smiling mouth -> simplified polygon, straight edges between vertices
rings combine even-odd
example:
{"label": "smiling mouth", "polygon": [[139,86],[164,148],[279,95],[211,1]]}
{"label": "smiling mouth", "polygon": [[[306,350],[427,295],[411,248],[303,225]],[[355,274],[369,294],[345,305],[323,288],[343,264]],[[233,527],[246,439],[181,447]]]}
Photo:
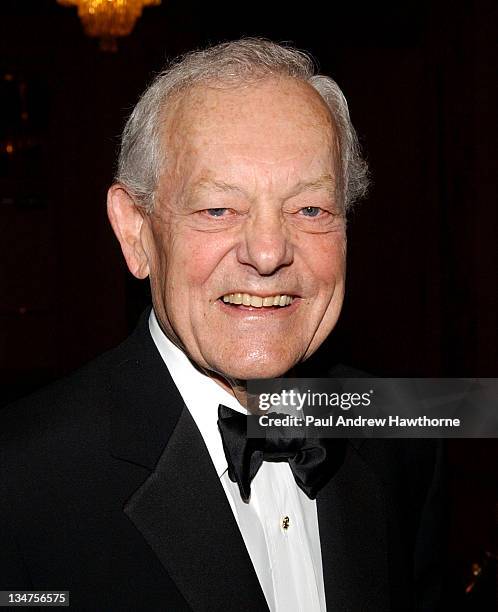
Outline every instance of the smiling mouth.
{"label": "smiling mouth", "polygon": [[243,306],[255,308],[273,308],[277,307],[282,308],[291,305],[295,299],[294,296],[283,294],[278,294],[266,296],[264,297],[246,293],[229,293],[218,298],[225,303],[235,306]]}

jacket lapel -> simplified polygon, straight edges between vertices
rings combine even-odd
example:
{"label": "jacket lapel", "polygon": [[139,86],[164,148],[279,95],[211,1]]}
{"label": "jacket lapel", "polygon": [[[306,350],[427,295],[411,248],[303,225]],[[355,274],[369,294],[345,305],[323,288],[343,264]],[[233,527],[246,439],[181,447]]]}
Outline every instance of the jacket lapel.
{"label": "jacket lapel", "polygon": [[348,439],[344,463],[332,479],[317,496],[317,504],[327,609],[337,611],[364,610],[388,612],[390,608],[389,602],[386,516],[382,485],[358,452],[362,443]]}
{"label": "jacket lapel", "polygon": [[118,459],[146,467],[151,473],[122,508],[155,553],[192,609],[198,611],[215,609],[268,610],[265,599],[229,504],[202,438],[149,334],[146,312],[133,336],[122,345],[123,360],[115,372],[113,385],[115,400],[112,414],[111,437],[111,454]]}

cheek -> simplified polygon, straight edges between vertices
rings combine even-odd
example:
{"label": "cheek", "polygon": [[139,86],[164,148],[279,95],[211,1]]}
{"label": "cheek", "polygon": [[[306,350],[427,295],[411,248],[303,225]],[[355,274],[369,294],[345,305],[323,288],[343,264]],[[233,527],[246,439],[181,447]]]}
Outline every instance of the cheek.
{"label": "cheek", "polygon": [[195,232],[189,232],[176,239],[169,260],[169,270],[171,278],[174,278],[175,291],[179,292],[184,296],[189,293],[202,292],[223,275],[223,258],[230,248],[228,241],[222,239],[219,233],[208,235]]}
{"label": "cheek", "polygon": [[345,242],[343,239],[335,238],[331,241],[329,236],[325,236],[313,241],[309,246],[307,253],[307,261],[312,275],[318,284],[332,288],[334,284],[340,283],[345,274]]}

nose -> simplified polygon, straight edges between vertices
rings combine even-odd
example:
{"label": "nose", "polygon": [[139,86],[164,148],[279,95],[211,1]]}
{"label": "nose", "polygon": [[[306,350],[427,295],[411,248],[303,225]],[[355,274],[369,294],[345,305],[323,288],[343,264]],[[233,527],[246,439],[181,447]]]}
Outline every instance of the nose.
{"label": "nose", "polygon": [[242,237],[237,250],[238,262],[250,266],[261,275],[267,276],[273,274],[282,267],[290,265],[293,260],[293,247],[283,218],[278,210],[261,210],[249,218],[244,225]]}

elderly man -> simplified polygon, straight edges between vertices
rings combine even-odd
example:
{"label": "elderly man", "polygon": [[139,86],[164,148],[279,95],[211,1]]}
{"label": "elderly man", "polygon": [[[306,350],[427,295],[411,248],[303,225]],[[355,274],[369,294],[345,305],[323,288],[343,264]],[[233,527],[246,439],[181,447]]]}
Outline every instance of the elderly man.
{"label": "elderly man", "polygon": [[70,591],[70,606],[78,610],[349,611],[434,610],[438,604],[437,544],[439,480],[438,454],[433,443],[395,440],[333,441],[334,465],[321,466],[309,490],[296,480],[287,460],[265,461],[249,479],[250,492],[233,476],[223,416],[244,411],[247,380],[283,376],[314,353],[335,326],[344,297],[347,208],[366,189],[366,173],[344,98],[334,80],[314,74],[312,63],[303,53],[262,40],[246,39],[189,54],[158,76],[140,99],[124,130],[116,184],[108,192],[108,215],[130,270],[137,278],[150,278],[153,304],[130,339],[75,374],[5,412],[1,421],[0,588]]}

